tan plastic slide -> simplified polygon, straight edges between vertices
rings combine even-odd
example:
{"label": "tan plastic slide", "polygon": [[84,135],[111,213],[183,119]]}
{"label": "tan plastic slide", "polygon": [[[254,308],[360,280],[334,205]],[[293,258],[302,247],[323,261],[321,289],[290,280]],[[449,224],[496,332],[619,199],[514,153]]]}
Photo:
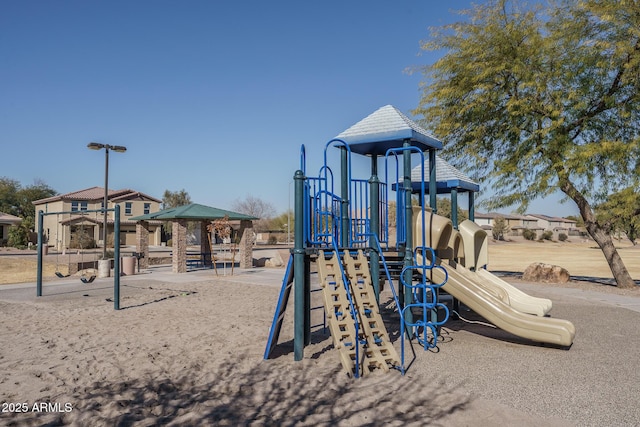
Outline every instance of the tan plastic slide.
{"label": "tan plastic slide", "polygon": [[[488,262],[486,251],[486,244],[487,236],[486,231],[473,222],[465,219],[459,226],[460,233],[458,234],[462,237],[464,249],[469,254],[474,254],[478,253],[482,254],[476,259],[469,259],[469,256],[465,256],[463,261],[466,267],[475,267],[475,272],[465,268],[457,267],[458,271],[467,277],[484,286],[489,288],[496,287],[504,289],[509,296],[509,304],[519,311],[540,316],[544,316],[548,314],[552,307],[552,301],[548,299],[534,297],[527,294],[481,267]],[[478,243],[482,249],[476,250],[472,246]]]}
{"label": "tan plastic slide", "polygon": [[[441,288],[475,312],[496,326],[515,335],[538,342],[543,342],[561,346],[570,346],[575,336],[575,326],[570,322],[565,320],[546,317],[537,317],[517,309],[513,305],[513,300],[519,296],[512,297],[504,288],[496,286],[490,278],[484,273],[473,273],[461,266],[460,269],[469,272],[464,274],[438,260],[447,273],[448,277],[446,284]],[[450,220],[430,212],[426,212],[425,225],[426,244],[436,249],[442,249],[447,248],[454,232]],[[414,213],[415,238],[421,238],[422,232],[421,210],[418,208]],[[429,272],[431,282],[440,283],[445,280],[445,273],[442,269],[436,268]],[[417,263],[421,262],[422,256],[418,255]],[[465,252],[469,252],[469,248],[465,247]],[[523,293],[528,298],[534,298]],[[475,252],[477,248],[470,249]]]}
{"label": "tan plastic slide", "polygon": [[495,293],[501,290],[505,292],[508,298],[504,301],[518,311],[529,314],[540,316],[544,316],[549,313],[552,307],[552,301],[548,299],[533,297],[521,291],[483,268],[479,269],[475,273],[458,264],[456,271],[486,289]]}
{"label": "tan plastic slide", "polygon": [[[519,311],[497,298],[473,281],[467,278],[455,270],[445,265],[442,265],[448,274],[447,283],[441,288],[459,300],[475,312],[499,328],[518,336],[532,340],[562,346],[570,346],[575,336],[575,326],[567,320],[533,316]],[[445,279],[445,274],[443,270],[436,268],[431,271],[431,280],[438,283]]]}

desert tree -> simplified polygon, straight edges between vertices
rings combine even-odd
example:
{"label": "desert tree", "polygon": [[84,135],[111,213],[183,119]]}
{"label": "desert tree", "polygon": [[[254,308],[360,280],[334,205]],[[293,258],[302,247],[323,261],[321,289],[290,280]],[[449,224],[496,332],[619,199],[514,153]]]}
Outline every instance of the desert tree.
{"label": "desert tree", "polygon": [[599,223],[606,227],[612,232],[623,232],[635,247],[636,243],[636,239],[640,236],[640,206],[640,195],[634,187],[629,187],[610,195],[607,200],[595,208]]}
{"label": "desert tree", "polygon": [[424,74],[422,98],[415,113],[424,116],[425,124],[444,140],[448,151],[470,174],[495,189],[488,208],[516,207],[523,213],[531,200],[549,195],[559,190],[577,205],[586,229],[601,249],[620,288],[636,286],[615,247],[609,229],[599,221],[593,207],[621,189],[638,184],[640,173],[640,3],[636,0],[569,0],[530,5],[507,0],[492,0],[464,12],[468,19],[433,29],[422,47],[428,51],[444,51],[439,60],[420,69]]}
{"label": "desert tree", "polygon": [[165,190],[162,199],[163,209],[167,209],[187,205],[191,203],[191,198],[188,192],[184,189],[176,191]]}
{"label": "desert tree", "polygon": [[[438,214],[446,217],[452,219],[452,203],[451,198],[447,196],[448,197],[437,197],[437,210]],[[458,206],[457,209],[457,215],[458,223],[460,223],[467,219],[468,219],[468,212],[464,210]]]}
{"label": "desert tree", "polygon": [[510,230],[509,226],[508,226],[507,222],[503,216],[496,216],[493,222],[492,233],[492,237],[496,240],[505,240],[505,236]]}
{"label": "desert tree", "polygon": [[17,206],[18,216],[22,217],[26,222],[25,225],[30,229],[35,228],[36,216],[35,206],[32,202],[58,195],[57,191],[52,188],[42,180],[36,179],[32,185],[21,187],[17,194]]}
{"label": "desert tree", "polygon": [[[167,189],[163,192],[162,203],[163,209],[168,209],[187,205],[192,203],[189,193],[184,189],[177,191],[171,191]],[[162,240],[167,241],[172,238],[172,223],[169,221],[165,221],[162,226]],[[190,221],[187,225],[187,230],[188,234],[193,234],[196,228],[196,224]]]}
{"label": "desert tree", "polygon": [[6,177],[0,177],[0,212],[18,216],[18,197],[17,195],[21,187],[20,183],[16,180]]}
{"label": "desert tree", "polygon": [[259,218],[254,224],[256,231],[266,231],[269,227],[271,221],[275,215],[276,211],[272,204],[257,197],[248,194],[244,199],[236,199],[232,205],[232,209],[237,212]]}

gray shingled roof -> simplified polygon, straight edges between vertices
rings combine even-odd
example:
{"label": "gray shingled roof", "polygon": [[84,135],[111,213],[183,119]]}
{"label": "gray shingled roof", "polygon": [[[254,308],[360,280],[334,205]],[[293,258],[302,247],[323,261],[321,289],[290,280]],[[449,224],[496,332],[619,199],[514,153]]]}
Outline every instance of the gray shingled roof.
{"label": "gray shingled roof", "polygon": [[[472,180],[465,174],[444,160],[440,156],[436,155],[436,185],[438,193],[450,193],[451,189],[455,189],[465,191],[479,191],[479,184]],[[412,186],[415,192],[420,189],[421,171],[420,166],[416,166],[412,170],[411,176]],[[430,171],[428,158],[424,163],[424,173],[425,183],[429,182]]]}
{"label": "gray shingled roof", "polygon": [[442,142],[431,135],[422,127],[410,119],[396,108],[390,105],[385,105],[335,137],[345,141],[349,146],[352,152],[365,155],[384,155],[388,149],[402,147],[404,140],[410,140],[412,146],[416,146],[423,151],[442,148]]}

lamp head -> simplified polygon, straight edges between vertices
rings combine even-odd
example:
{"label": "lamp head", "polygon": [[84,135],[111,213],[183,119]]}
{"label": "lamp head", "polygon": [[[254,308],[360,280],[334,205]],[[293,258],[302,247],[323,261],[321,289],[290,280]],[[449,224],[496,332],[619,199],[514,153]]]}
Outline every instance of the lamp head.
{"label": "lamp head", "polygon": [[110,149],[116,152],[117,152],[121,153],[126,152],[127,148],[123,146],[110,146]]}
{"label": "lamp head", "polygon": [[105,145],[100,143],[94,142],[90,142],[87,146],[89,149],[98,150],[105,148]]}

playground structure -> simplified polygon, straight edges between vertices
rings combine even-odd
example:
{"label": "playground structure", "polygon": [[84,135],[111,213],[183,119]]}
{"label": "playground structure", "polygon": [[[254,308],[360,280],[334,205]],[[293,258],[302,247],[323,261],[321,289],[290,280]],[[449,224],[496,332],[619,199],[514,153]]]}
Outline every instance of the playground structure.
{"label": "playground structure", "polygon": [[[44,217],[48,215],[76,214],[85,215],[92,212],[98,213],[99,212],[107,216],[107,212],[114,212],[114,296],[113,298],[115,311],[120,309],[120,264],[121,260],[120,251],[120,206],[116,204],[114,208],[107,209],[87,210],[83,210],[80,212],[72,211],[50,212],[38,211],[37,260],[36,293],[36,297],[41,297],[43,293],[43,257],[45,240],[43,234],[43,228]],[[92,283],[96,277],[96,272],[94,267],[92,275],[81,274],[80,280],[86,284]],[[59,264],[58,259],[58,255],[56,255],[56,276],[61,278],[70,276],[67,274],[61,274],[58,269]],[[80,263],[84,265],[84,260]],[[106,240],[103,244],[106,244]]]}
{"label": "playground structure", "polygon": [[[439,191],[436,172],[436,152],[443,144],[392,106],[384,106],[327,143],[324,149],[324,163],[315,177],[306,176],[306,149],[302,145],[300,169],[295,172],[295,239],[271,326],[264,357],[268,359],[277,343],[290,294],[294,289],[294,361],[302,360],[305,346],[310,344],[311,331],[310,264],[315,261],[323,296],[324,308],[334,344],[346,372],[354,378],[376,369],[405,371],[405,341],[415,338],[425,350],[437,346],[440,327],[449,320],[449,303],[455,298],[498,327],[530,340],[568,347],[572,344],[576,329],[567,321],[545,317],[551,308],[550,300],[530,297],[487,271],[487,235],[470,220],[459,225],[436,213],[436,196]],[[400,356],[391,343],[379,311],[381,274],[388,283],[400,317]],[[371,157],[371,177],[367,180],[352,178],[351,157],[354,153]],[[389,210],[389,175],[395,173],[396,239],[390,237]],[[335,175],[327,160],[327,149],[340,149],[340,173]],[[378,179],[378,159],[383,160],[385,183]],[[420,157],[419,167],[412,172],[412,156]],[[417,194],[419,207],[412,206],[412,194]],[[394,263],[401,268],[397,274],[392,273]],[[470,194],[470,214],[474,198]],[[452,203],[454,212],[458,204]]]}

